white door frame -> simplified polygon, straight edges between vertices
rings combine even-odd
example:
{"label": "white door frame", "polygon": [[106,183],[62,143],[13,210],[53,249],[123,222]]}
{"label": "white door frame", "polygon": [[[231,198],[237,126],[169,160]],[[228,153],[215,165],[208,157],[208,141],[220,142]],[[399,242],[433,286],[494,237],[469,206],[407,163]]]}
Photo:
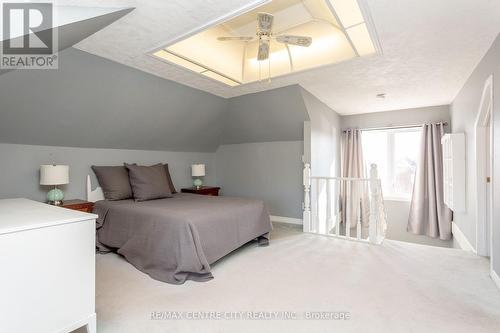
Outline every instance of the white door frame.
{"label": "white door frame", "polygon": [[[487,152],[485,146],[487,136],[490,135],[491,144],[490,145],[490,170],[493,171],[493,125],[492,121],[493,97],[493,76],[490,74],[485,83],[474,128],[475,132],[474,139],[475,143],[476,177],[475,181],[476,185],[476,251],[478,255],[490,255],[490,263],[493,255],[491,248],[492,242],[492,213],[487,219],[487,188],[486,177],[491,175],[486,175],[486,160]],[[492,194],[490,190],[490,208],[493,208]],[[489,237],[487,237],[487,227],[489,224]],[[490,130],[489,134],[487,131],[488,127]]]}

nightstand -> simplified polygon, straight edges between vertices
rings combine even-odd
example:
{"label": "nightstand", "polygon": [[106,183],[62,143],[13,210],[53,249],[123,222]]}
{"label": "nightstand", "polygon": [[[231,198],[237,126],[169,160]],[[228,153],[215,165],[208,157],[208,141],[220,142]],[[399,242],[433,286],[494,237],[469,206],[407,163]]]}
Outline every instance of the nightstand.
{"label": "nightstand", "polygon": [[83,200],[75,199],[77,200],[67,200],[63,201],[63,203],[60,207],[66,208],[68,209],[80,211],[90,213],[92,213],[94,203]]}
{"label": "nightstand", "polygon": [[214,196],[218,196],[219,194],[220,187],[219,187],[202,186],[198,189],[194,187],[186,188],[182,188],[181,191],[183,193],[189,193],[203,195]]}

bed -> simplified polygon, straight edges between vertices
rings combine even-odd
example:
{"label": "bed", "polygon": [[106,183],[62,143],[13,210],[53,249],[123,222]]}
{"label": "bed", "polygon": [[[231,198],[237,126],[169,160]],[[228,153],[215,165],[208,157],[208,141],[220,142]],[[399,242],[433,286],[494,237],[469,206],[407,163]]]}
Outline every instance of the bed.
{"label": "bed", "polygon": [[213,278],[210,265],[234,250],[251,241],[257,239],[261,245],[268,243],[272,227],[267,209],[262,201],[230,197],[215,197],[184,193],[177,193],[170,198],[138,202],[132,200],[106,201],[99,186],[95,191],[91,189],[90,176],[87,180],[87,193],[88,201],[95,202],[94,211],[99,217],[97,221],[97,239],[100,250],[116,252],[123,256],[138,269],[155,279],[174,284],[183,284],[186,280],[205,281]]}

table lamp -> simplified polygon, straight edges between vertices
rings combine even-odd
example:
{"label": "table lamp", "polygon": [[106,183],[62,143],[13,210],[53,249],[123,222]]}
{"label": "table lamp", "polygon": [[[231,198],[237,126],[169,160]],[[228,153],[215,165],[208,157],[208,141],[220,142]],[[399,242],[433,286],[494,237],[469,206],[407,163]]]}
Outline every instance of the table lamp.
{"label": "table lamp", "polygon": [[65,165],[40,165],[40,185],[55,186],[47,194],[47,199],[48,203],[57,206],[62,205],[64,197],[63,191],[57,188],[57,185],[69,184],[69,166]]}
{"label": "table lamp", "polygon": [[192,170],[192,177],[194,178],[193,183],[193,184],[196,189],[200,189],[203,183],[202,177],[206,176],[205,175],[205,164],[194,164],[191,166]]}

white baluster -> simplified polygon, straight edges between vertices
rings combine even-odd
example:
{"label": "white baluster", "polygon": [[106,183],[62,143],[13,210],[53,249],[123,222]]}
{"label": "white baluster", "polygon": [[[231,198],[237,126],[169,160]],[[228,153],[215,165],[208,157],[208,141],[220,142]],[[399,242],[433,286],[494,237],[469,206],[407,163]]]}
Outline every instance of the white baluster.
{"label": "white baluster", "polygon": [[319,212],[319,191],[320,179],[316,177],[316,186],[314,186],[314,194],[315,192],[314,201],[314,215],[313,213],[314,219],[314,225],[313,229],[315,233],[319,232],[320,219]]}
{"label": "white baluster", "polygon": [[346,230],[345,234],[347,238],[350,238],[351,220],[351,213],[352,187],[351,185],[352,181],[347,179],[346,184],[346,201],[345,199],[346,205],[346,213],[345,220],[346,218],[345,225]]}
{"label": "white baluster", "polygon": [[310,232],[311,226],[311,209],[310,190],[311,186],[310,173],[310,164],[306,163],[304,167],[303,174],[304,195],[303,222],[303,232]]}
{"label": "white baluster", "polygon": [[[371,165],[370,179],[352,178],[310,177],[310,164],[305,164],[303,176],[304,190],[303,217],[304,231],[325,234],[359,241],[365,241],[363,234],[365,211],[363,211],[366,187],[370,185],[370,209],[369,216],[366,216],[369,224],[369,241],[379,245],[385,237],[386,223],[381,184],[375,164]],[[345,230],[345,237],[341,233],[341,222],[343,222]],[[343,203],[341,215],[339,203],[341,199]],[[344,190],[345,197],[340,196],[340,190]],[[351,233],[351,228],[356,228],[355,235]],[[335,231],[331,230],[335,225]],[[322,189],[324,184],[326,190]]]}
{"label": "white baluster", "polygon": [[357,185],[357,190],[356,199],[357,203],[356,207],[357,213],[357,239],[360,240],[361,238],[361,217],[362,211],[361,204],[361,200],[360,193],[362,196],[362,193],[359,188],[362,183],[362,181],[356,181]]}
{"label": "white baluster", "polygon": [[370,205],[369,228],[369,239],[371,243],[379,243],[379,234],[378,236],[379,228],[379,201],[381,189],[380,188],[380,183],[378,179],[378,173],[376,164],[372,164],[370,171]]}
{"label": "white baluster", "polygon": [[383,197],[381,181],[380,179],[377,180],[378,188],[378,201],[379,205],[378,226],[378,242],[381,243],[385,239],[387,228],[387,216],[385,210],[384,202]]}
{"label": "white baluster", "polygon": [[338,207],[339,197],[342,180],[338,180],[335,182],[337,191],[335,191],[336,193],[336,236],[339,237],[340,235],[340,226],[341,218],[339,206]]}
{"label": "white baluster", "polygon": [[326,215],[326,228],[325,233],[328,234],[330,233],[330,229],[332,225],[332,217],[331,210],[332,212],[331,201],[331,191],[330,187],[331,187],[330,179],[326,179],[326,198],[327,202],[326,207],[327,210]]}

